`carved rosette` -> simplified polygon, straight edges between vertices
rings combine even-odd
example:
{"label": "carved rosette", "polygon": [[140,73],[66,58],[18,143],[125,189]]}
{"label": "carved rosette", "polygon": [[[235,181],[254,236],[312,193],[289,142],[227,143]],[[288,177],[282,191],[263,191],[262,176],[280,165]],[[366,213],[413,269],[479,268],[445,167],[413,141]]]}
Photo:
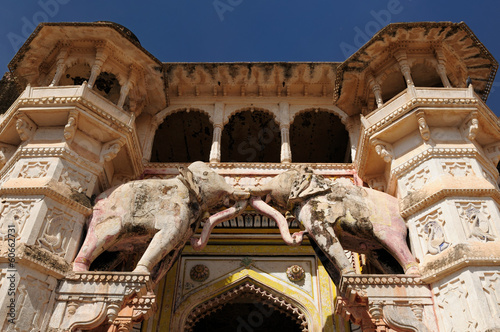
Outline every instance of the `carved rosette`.
{"label": "carved rosette", "polygon": [[303,268],[301,266],[297,265],[293,265],[289,267],[288,267],[286,271],[286,274],[289,280],[294,282],[298,282],[304,280],[305,276],[305,272]]}
{"label": "carved rosette", "polygon": [[198,264],[198,265],[193,266],[190,271],[190,276],[193,281],[203,282],[204,281],[209,278],[209,268],[206,266],[202,264]]}

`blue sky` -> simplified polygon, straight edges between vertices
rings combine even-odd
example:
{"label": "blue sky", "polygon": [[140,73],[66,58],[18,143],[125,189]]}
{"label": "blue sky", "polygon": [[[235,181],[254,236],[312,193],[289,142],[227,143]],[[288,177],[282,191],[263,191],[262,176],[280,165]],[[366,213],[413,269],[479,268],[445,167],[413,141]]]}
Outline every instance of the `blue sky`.
{"label": "blue sky", "polygon": [[[287,61],[343,61],[348,55],[349,45],[357,49],[360,45],[359,40],[355,40],[356,31],[364,31],[369,37],[388,22],[425,21],[440,21],[465,22],[496,59],[500,59],[500,26],[498,21],[500,12],[500,0],[452,1],[422,0],[358,0],[344,1],[322,0],[189,0],[141,1],[123,0],[119,1],[75,0],[2,0],[0,15],[0,71],[6,71],[8,63],[39,21],[64,22],[88,22],[100,20],[112,21],[126,26],[137,36],[144,47],[159,59],[166,62]],[[500,116],[500,79],[496,79],[487,104]]]}

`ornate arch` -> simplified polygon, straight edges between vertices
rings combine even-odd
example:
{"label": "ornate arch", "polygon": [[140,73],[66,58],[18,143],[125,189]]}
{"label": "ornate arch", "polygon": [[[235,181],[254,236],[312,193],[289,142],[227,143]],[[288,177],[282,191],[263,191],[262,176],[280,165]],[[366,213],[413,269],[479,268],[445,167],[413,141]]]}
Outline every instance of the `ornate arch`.
{"label": "ornate arch", "polygon": [[250,107],[235,108],[226,114],[224,114],[223,122],[223,126],[224,126],[230,121],[231,117],[238,113],[246,111],[259,111],[270,114],[271,115],[273,120],[279,125],[280,123],[278,120],[278,118],[275,113],[271,110],[267,108],[250,106]]}
{"label": "ornate arch", "polygon": [[[178,331],[182,331],[184,326],[188,323],[188,318],[192,317],[192,313],[198,309],[207,313],[213,308],[221,308],[223,303],[229,303],[230,300],[224,301],[223,295],[229,296],[231,292],[242,292],[237,290],[241,286],[247,283],[252,284],[257,288],[266,292],[261,296],[266,296],[267,302],[272,301],[276,298],[284,301],[284,305],[281,310],[290,304],[292,309],[288,309],[292,314],[295,307],[299,311],[293,314],[296,318],[301,314],[305,315],[302,319],[306,320],[309,331],[321,331],[322,321],[325,317],[322,318],[322,314],[318,309],[316,304],[310,294],[299,288],[286,286],[278,279],[269,275],[263,274],[252,269],[241,268],[230,275],[213,281],[201,288],[193,291],[187,294],[175,306],[176,308],[169,320],[171,330]],[[213,305],[209,307],[209,301],[219,298],[220,305]],[[282,293],[281,289],[286,289],[286,293]],[[330,280],[325,272],[326,280]]]}
{"label": "ornate arch", "polygon": [[294,112],[291,116],[290,124],[292,124],[296,117],[301,114],[308,112],[314,111],[318,111],[330,113],[336,115],[340,120],[346,127],[349,121],[349,116],[343,111],[339,108],[337,107],[333,108],[321,107],[310,107],[308,108],[301,109],[298,111]]}
{"label": "ornate arch", "polygon": [[179,107],[168,107],[164,109],[158,113],[153,117],[152,122],[156,127],[160,125],[164,121],[166,117],[175,113],[181,112],[186,111],[184,112],[189,112],[193,111],[195,112],[199,112],[208,116],[209,120],[212,125],[214,124],[213,115],[208,110],[204,108],[186,106],[183,106]]}
{"label": "ornate arch", "polygon": [[261,301],[265,305],[290,317],[298,323],[304,332],[309,331],[309,325],[306,315],[301,308],[293,304],[291,300],[284,294],[274,294],[270,291],[265,289],[256,282],[250,278],[245,278],[242,282],[236,285],[219,295],[203,302],[194,307],[186,318],[183,325],[184,327],[183,331],[191,332],[196,323],[205,317],[213,313],[236,298],[246,295]]}

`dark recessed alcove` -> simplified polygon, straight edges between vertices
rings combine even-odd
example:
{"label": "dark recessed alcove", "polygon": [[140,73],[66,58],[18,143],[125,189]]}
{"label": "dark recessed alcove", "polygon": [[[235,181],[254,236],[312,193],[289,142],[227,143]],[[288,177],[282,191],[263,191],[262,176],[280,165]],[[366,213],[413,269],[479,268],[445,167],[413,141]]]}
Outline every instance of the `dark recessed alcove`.
{"label": "dark recessed alcove", "polygon": [[290,128],[290,137],[292,156],[292,161],[299,163],[337,163],[350,162],[350,157],[348,147],[349,138],[348,133],[341,121],[339,117],[334,114],[324,111],[317,111],[307,111],[296,116]]}
{"label": "dark recessed alcove", "polygon": [[280,130],[272,115],[266,112],[258,110],[248,110],[234,114],[229,121],[224,127],[221,140],[221,161],[226,162],[280,162]]}
{"label": "dark recessed alcove", "polygon": [[208,163],[213,133],[213,128],[208,116],[204,113],[193,111],[188,112],[182,111],[167,116],[164,121],[157,129],[153,143],[151,158],[151,162],[184,162],[205,161]]}

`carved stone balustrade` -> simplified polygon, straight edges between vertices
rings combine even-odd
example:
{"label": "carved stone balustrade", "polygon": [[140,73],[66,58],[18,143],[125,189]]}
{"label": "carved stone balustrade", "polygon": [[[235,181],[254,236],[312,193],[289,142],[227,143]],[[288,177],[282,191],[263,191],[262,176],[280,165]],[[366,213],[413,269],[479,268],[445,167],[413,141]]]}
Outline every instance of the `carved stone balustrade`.
{"label": "carved stone balustrade", "polygon": [[432,294],[428,284],[426,284],[418,277],[406,275],[349,275],[342,277],[339,287],[340,295],[337,299],[335,312],[354,323],[361,326],[364,331],[408,331],[429,332],[438,330],[434,312]]}
{"label": "carved stone balustrade", "polygon": [[54,331],[90,330],[102,325],[111,325],[109,330],[127,331],[131,328],[133,323],[148,318],[156,309],[156,302],[149,275],[126,272],[81,272],[69,276],[62,280],[56,294],[56,305],[49,326]]}

